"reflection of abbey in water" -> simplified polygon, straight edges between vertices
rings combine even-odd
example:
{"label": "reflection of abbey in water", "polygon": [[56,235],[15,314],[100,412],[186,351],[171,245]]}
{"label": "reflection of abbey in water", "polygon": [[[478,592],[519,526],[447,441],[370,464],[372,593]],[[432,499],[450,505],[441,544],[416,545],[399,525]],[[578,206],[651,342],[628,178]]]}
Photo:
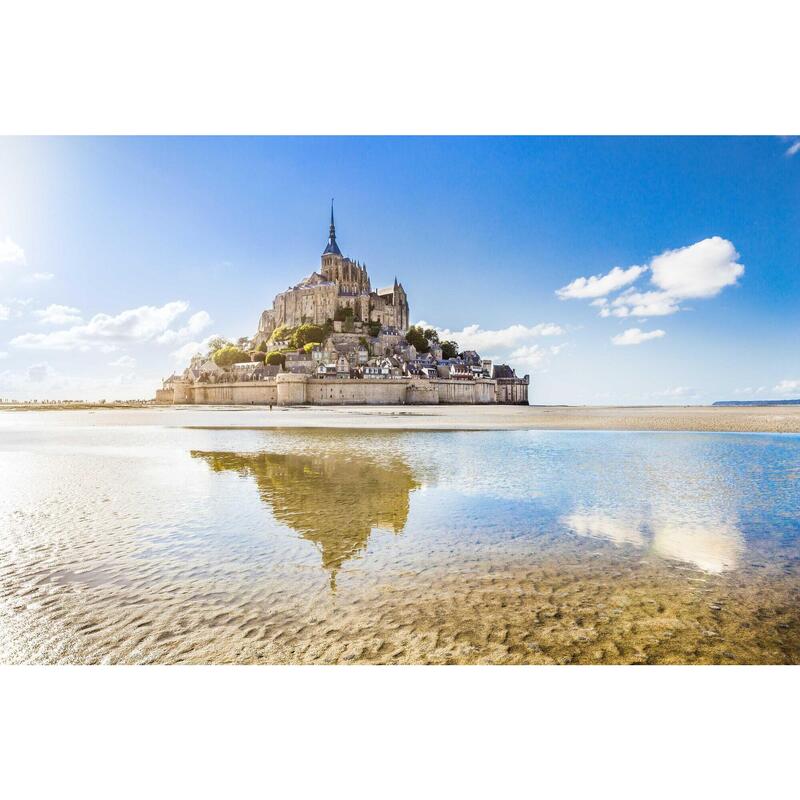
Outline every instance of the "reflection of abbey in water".
{"label": "reflection of abbey in water", "polygon": [[407,464],[398,458],[384,465],[361,455],[357,459],[341,455],[299,455],[284,453],[191,452],[192,457],[204,459],[214,471],[233,471],[244,477],[253,477],[258,487],[261,498],[272,510],[274,517],[316,545],[321,552],[323,568],[331,572],[332,583],[342,564],[364,550],[373,529],[377,528],[399,533],[404,527],[409,513],[409,493],[419,486]]}

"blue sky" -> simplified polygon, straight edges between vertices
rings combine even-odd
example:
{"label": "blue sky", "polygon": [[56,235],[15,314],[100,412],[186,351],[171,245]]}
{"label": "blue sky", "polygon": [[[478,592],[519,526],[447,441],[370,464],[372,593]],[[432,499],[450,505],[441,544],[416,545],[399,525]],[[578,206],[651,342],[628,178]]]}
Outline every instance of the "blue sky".
{"label": "blue sky", "polygon": [[452,333],[458,341],[533,375],[532,403],[695,403],[730,398],[800,397],[800,154],[796,139],[775,137],[563,138],[296,138],[0,138],[0,397],[150,397],[160,378],[183,364],[186,353],[211,334],[251,335],[274,295],[316,268],[326,240],[330,197],[335,196],[338,240],[345,254],[366,262],[374,285],[386,285],[397,275],[409,294],[412,317]]}

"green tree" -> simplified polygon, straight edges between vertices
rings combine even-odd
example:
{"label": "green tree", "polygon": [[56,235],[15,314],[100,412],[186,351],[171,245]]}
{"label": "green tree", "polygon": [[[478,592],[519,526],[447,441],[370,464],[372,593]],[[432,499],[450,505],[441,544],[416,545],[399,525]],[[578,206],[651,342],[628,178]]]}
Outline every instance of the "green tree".
{"label": "green tree", "polygon": [[266,363],[270,365],[280,365],[281,367],[285,367],[285,354],[275,351],[270,353],[266,357]]}
{"label": "green tree", "polygon": [[264,362],[266,358],[266,353],[259,350],[253,353],[251,357],[253,362]]}
{"label": "green tree", "polygon": [[430,348],[428,340],[420,327],[411,325],[405,337],[407,342],[415,347],[418,353],[428,353]]}
{"label": "green tree", "polygon": [[221,348],[214,352],[213,357],[214,362],[218,367],[226,368],[236,363],[241,363],[250,361],[250,355],[246,352],[230,344]]}
{"label": "green tree", "polygon": [[438,333],[435,329],[431,328],[426,328],[423,332],[424,337],[430,342],[439,342],[439,338]]}
{"label": "green tree", "polygon": [[263,353],[266,353],[267,349],[267,344],[265,341],[261,341],[263,342],[259,345],[258,350]]}
{"label": "green tree", "polygon": [[222,337],[217,336],[209,340],[207,353],[209,357],[213,357],[214,353],[219,350],[232,345],[232,342]]}
{"label": "green tree", "polygon": [[292,339],[292,345],[298,349],[305,347],[306,344],[313,342],[320,342],[324,336],[324,332],[322,327],[311,323],[305,323],[297,328],[294,333]]}
{"label": "green tree", "polygon": [[442,351],[442,357],[445,359],[449,359],[457,357],[459,351],[457,342],[451,340],[447,340],[441,343]]}
{"label": "green tree", "polygon": [[294,329],[286,325],[281,325],[274,329],[270,337],[270,341],[274,341],[287,340],[291,338],[294,332]]}
{"label": "green tree", "polygon": [[321,342],[310,342],[306,344],[302,348],[305,353],[311,353],[314,347],[321,346]]}
{"label": "green tree", "polygon": [[379,336],[381,326],[379,322],[370,322],[368,326],[370,336],[375,337]]}

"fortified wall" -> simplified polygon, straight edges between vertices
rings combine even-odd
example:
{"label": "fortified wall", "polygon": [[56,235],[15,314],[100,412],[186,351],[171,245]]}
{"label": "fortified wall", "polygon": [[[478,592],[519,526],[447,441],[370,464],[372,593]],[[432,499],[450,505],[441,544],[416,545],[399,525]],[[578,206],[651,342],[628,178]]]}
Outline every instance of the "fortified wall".
{"label": "fortified wall", "polygon": [[421,380],[413,379],[354,379],[315,378],[300,374],[280,373],[273,380],[232,382],[215,384],[174,381],[170,389],[165,388],[157,392],[156,402],[163,404],[276,405],[282,406],[305,405],[379,405],[486,404],[505,403],[528,404],[528,382],[519,381],[513,398],[509,397],[506,389],[495,380],[481,379],[467,381],[442,379]]}

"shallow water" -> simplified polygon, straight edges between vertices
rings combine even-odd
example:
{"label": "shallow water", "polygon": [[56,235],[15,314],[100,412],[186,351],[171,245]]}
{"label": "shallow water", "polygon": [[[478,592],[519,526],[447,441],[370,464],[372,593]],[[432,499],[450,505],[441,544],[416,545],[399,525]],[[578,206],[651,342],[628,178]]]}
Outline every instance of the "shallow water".
{"label": "shallow water", "polygon": [[513,431],[450,432],[168,427],[163,415],[129,424],[115,414],[32,412],[0,416],[0,662],[51,663],[798,663],[800,657],[800,436],[688,433]]}

